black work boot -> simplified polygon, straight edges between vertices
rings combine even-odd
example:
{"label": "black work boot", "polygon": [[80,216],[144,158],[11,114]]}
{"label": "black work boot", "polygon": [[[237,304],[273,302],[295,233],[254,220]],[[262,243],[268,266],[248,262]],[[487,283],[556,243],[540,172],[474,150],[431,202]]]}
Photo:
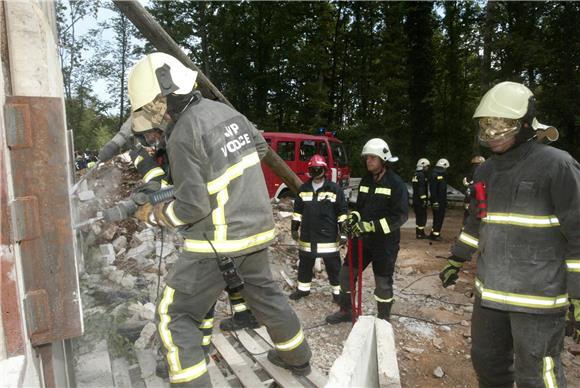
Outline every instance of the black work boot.
{"label": "black work boot", "polygon": [[260,324],[250,310],[235,313],[232,317],[221,320],[219,326],[222,331],[233,331],[242,329],[247,328],[251,328],[251,329],[260,327]]}
{"label": "black work boot", "polygon": [[377,302],[378,310],[377,318],[379,319],[383,319],[389,322],[390,322],[390,317],[392,305],[393,305],[394,301],[390,301],[392,302]]}
{"label": "black work boot", "polygon": [[352,305],[350,297],[350,294],[343,293],[341,292],[339,296],[339,300],[340,310],[332,314],[328,315],[325,319],[327,323],[332,324],[337,324],[343,322],[352,322]]}
{"label": "black work boot", "polygon": [[298,300],[309,295],[310,295],[310,291],[308,291],[296,290],[296,291],[289,295],[289,298],[293,300]]}
{"label": "black work boot", "polygon": [[425,233],[424,228],[420,228],[416,227],[416,239],[423,239],[427,238],[426,234]]}
{"label": "black work boot", "polygon": [[340,305],[340,296],[339,294],[335,294],[333,293],[332,295],[333,303],[335,303],[339,305]]}
{"label": "black work boot", "polygon": [[270,349],[268,352],[267,357],[270,362],[275,365],[286,369],[292,372],[293,374],[301,376],[307,376],[311,371],[310,363],[308,362],[302,365],[296,366],[288,364],[280,358],[275,349]]}
{"label": "black work boot", "polygon": [[429,239],[433,241],[441,241],[442,239],[441,235],[438,233],[436,234],[432,232],[429,236]]}

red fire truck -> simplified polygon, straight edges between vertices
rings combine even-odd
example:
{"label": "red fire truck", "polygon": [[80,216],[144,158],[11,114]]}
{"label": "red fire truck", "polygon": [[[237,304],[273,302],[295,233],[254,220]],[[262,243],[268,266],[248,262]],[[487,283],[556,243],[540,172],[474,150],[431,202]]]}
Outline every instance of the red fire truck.
{"label": "red fire truck", "polygon": [[[299,133],[275,132],[261,132],[269,145],[288,165],[297,175],[304,182],[308,180],[307,169],[308,160],[315,154],[319,154],[325,157],[329,167],[327,178],[339,184],[343,189],[347,198],[349,194],[348,190],[350,175],[346,153],[342,142],[334,136],[333,132],[326,132],[322,135],[311,135]],[[270,198],[280,198],[291,194],[289,188],[262,162],[262,166]]]}

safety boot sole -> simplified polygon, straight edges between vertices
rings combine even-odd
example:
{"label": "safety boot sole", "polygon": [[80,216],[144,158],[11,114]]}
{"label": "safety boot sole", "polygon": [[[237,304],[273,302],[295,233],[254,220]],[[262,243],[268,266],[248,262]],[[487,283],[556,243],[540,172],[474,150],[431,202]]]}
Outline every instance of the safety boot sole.
{"label": "safety boot sole", "polygon": [[286,369],[290,371],[294,374],[300,376],[306,376],[311,373],[311,367],[309,363],[303,364],[305,365],[295,366],[288,364],[282,360],[274,349],[269,349],[267,356],[268,360],[273,364],[279,367]]}

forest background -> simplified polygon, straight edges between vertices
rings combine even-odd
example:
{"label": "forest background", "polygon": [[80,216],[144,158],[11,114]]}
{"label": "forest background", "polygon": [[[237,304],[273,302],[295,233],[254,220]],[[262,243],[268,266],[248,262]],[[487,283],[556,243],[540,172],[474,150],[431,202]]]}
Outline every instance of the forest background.
{"label": "forest background", "polygon": [[[580,153],[580,2],[488,2],[484,1],[386,2],[337,1],[325,2],[200,2],[150,0],[145,7],[234,106],[262,130],[314,133],[322,127],[335,132],[345,145],[355,177],[365,172],[359,155],[364,143],[372,137],[381,137],[389,143],[394,154],[401,157],[395,168],[406,180],[410,179],[418,158],[427,156],[433,163],[443,156],[450,161],[450,183],[458,188],[473,155],[489,153],[477,145],[475,125],[471,117],[482,95],[495,83],[508,80],[526,84],[536,95],[539,121],[559,128],[561,138],[553,145],[569,152],[578,160]],[[127,70],[145,53],[156,51],[143,40],[129,21],[107,0],[57,0],[57,13],[68,127],[73,130],[77,150],[97,150],[112,137],[129,114],[126,86]],[[104,7],[113,15],[89,30],[81,28]],[[96,92],[95,84],[105,81],[106,95]]]}

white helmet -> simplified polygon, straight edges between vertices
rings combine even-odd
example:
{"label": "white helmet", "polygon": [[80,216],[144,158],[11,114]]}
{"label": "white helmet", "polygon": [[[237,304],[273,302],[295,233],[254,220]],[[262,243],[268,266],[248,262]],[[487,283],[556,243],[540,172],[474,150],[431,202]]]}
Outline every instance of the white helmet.
{"label": "white helmet", "polygon": [[383,140],[379,138],[373,138],[365,144],[360,156],[373,155],[377,156],[386,162],[396,162],[399,158],[391,154],[388,144]]}
{"label": "white helmet", "polygon": [[522,120],[527,121],[533,131],[540,129],[544,130],[549,127],[542,124],[537,121],[535,117],[535,104],[532,91],[523,84],[506,81],[498,84],[491,88],[482,98],[472,118],[478,119],[479,131],[479,138],[482,144],[487,145],[487,141],[506,138],[517,135],[521,131]]}
{"label": "white helmet", "polygon": [[429,166],[430,166],[430,162],[428,159],[424,158],[420,158],[418,161],[416,166],[417,170],[422,170],[424,167]]}
{"label": "white helmet", "polygon": [[436,167],[446,168],[445,169],[449,168],[450,164],[448,160],[444,158],[437,160]]}
{"label": "white helmet", "polygon": [[128,93],[131,104],[134,131],[141,132],[159,126],[167,109],[167,101],[165,97],[170,94],[179,94],[184,95],[190,93],[194,88],[197,76],[197,72],[190,69],[182,64],[179,60],[172,56],[164,53],[152,53],[144,57],[131,68],[128,78]]}

